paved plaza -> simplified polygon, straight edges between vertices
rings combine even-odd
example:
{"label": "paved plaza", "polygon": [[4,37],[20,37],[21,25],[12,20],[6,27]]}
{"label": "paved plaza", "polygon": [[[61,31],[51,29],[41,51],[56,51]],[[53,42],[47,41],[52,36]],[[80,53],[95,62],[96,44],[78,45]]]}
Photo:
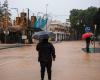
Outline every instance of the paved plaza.
{"label": "paved plaza", "polygon": [[[90,53],[88,54],[81,49],[84,48],[85,48],[85,42],[83,41],[69,41],[65,42],[61,42],[57,43],[54,44],[56,51],[56,57],[57,55],[56,61],[53,62],[52,71],[52,80],[100,80],[100,54],[99,52],[95,53]],[[35,49],[35,44],[28,46],[15,47],[13,48],[4,49],[0,50],[0,80],[40,80],[40,66],[38,62],[38,54],[36,50]],[[100,48],[100,45],[96,43],[96,48]],[[45,80],[49,80],[47,78],[47,74],[45,74]]]}

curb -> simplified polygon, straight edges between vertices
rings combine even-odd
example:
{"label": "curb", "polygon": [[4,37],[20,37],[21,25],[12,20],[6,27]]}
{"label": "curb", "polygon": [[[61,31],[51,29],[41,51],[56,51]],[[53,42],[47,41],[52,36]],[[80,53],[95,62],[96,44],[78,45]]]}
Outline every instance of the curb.
{"label": "curb", "polygon": [[9,45],[8,47],[8,45],[0,48],[0,50],[6,49],[19,47],[26,46],[32,46],[32,45],[20,44],[19,45],[17,44],[15,45]]}

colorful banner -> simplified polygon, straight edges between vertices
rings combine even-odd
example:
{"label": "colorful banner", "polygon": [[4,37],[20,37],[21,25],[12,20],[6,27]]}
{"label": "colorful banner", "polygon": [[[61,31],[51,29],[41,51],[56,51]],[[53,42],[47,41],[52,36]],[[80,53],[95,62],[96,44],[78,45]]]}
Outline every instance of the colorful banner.
{"label": "colorful banner", "polygon": [[46,25],[48,20],[47,16],[46,18],[37,17],[36,22],[35,20],[34,28],[38,28],[43,29]]}

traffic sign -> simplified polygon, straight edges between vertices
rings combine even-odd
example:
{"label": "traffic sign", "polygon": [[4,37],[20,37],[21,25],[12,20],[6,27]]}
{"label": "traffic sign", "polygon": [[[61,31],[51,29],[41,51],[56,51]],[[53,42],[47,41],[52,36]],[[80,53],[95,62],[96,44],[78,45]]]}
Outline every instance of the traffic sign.
{"label": "traffic sign", "polygon": [[90,32],[91,30],[91,28],[89,27],[85,27],[85,32]]}

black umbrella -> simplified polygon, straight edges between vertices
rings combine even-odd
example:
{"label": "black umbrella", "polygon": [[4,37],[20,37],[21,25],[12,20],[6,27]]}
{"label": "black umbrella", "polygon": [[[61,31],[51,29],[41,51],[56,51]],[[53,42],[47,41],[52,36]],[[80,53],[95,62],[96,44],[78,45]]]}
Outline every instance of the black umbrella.
{"label": "black umbrella", "polygon": [[52,32],[46,31],[39,31],[41,32],[37,32],[33,34],[33,38],[35,39],[39,39],[37,40],[42,39],[48,39],[50,37],[54,37],[56,35]]}

